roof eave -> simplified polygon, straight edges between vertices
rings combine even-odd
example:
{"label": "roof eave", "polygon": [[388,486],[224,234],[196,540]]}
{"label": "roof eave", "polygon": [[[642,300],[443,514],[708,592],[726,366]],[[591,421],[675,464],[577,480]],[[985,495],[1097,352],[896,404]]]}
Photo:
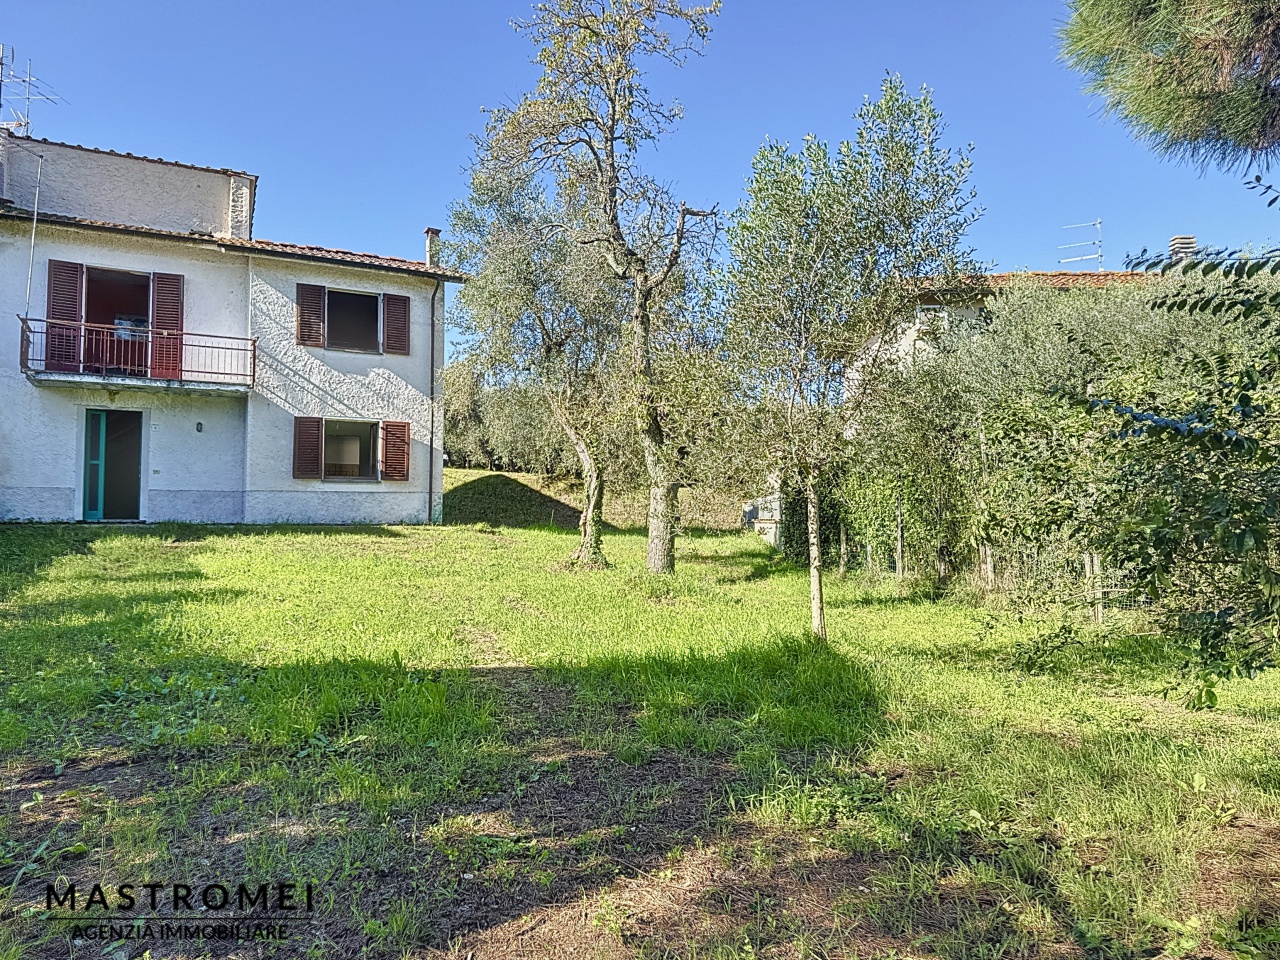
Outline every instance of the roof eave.
{"label": "roof eave", "polygon": [[303,250],[283,250],[255,246],[253,241],[243,242],[221,238],[214,238],[217,245],[226,252],[256,257],[275,258],[323,263],[356,269],[371,270],[425,278],[441,282],[464,283],[470,279],[469,275],[453,273],[449,271],[417,267],[401,267],[388,263],[363,262],[349,259],[345,257]]}
{"label": "roof eave", "polygon": [[[317,249],[282,250],[258,245],[271,241],[242,240],[235,238],[183,233],[153,228],[88,220],[56,214],[39,214],[39,222],[48,226],[130,235],[195,244],[233,254],[299,260],[428,279],[439,282],[464,283],[470,279],[466,274],[414,265],[412,261],[404,261],[404,267],[392,262],[363,261],[352,259],[349,253],[336,251],[330,253]],[[25,221],[32,218],[34,212],[10,206],[0,206],[0,219]]]}

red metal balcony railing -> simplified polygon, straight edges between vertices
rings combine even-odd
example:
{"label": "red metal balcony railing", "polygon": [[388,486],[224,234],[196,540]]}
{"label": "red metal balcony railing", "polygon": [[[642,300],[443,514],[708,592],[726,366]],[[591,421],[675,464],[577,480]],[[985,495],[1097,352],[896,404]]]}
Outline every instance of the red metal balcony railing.
{"label": "red metal balcony railing", "polygon": [[20,365],[24,372],[79,374],[97,376],[116,376],[187,382],[254,386],[256,367],[256,339],[219,336],[180,331],[167,331],[138,326],[107,326],[19,317],[21,324]]}

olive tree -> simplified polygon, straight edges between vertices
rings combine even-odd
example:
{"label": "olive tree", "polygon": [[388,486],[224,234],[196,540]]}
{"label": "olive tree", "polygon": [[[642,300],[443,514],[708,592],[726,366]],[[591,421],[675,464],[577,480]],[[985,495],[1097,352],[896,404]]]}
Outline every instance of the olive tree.
{"label": "olive tree", "polygon": [[705,43],[720,2],[688,7],[675,0],[548,0],[535,6],[533,17],[513,24],[538,47],[537,64],[543,71],[536,87],[514,104],[493,110],[480,146],[479,166],[499,178],[532,169],[570,187],[584,202],[582,219],[566,227],[571,241],[596,251],[601,275],[624,283],[629,295],[627,366],[636,427],[650,483],[648,569],[656,574],[673,571],[681,447],[668,443],[668,425],[654,360],[655,323],[661,322],[661,305],[690,247],[701,241],[714,221],[714,211],[696,210],[676,201],[669,189],[642,169],[641,157],[681,116],[680,104],[660,101],[646,85],[643,69],[648,61],[680,65]]}
{"label": "olive tree", "polygon": [[760,455],[774,463],[783,482],[798,481],[807,502],[812,631],[826,636],[818,491],[821,474],[848,453],[862,406],[873,401],[888,370],[900,359],[900,340],[925,290],[950,286],[969,265],[962,238],[977,214],[967,182],[971,163],[966,152],[955,153],[942,146],[943,123],[927,89],[913,97],[898,76],[885,79],[879,100],[866,102],[856,114],[857,134],[833,148],[811,136],[796,150],[771,141],[756,154],[745,203],[735,214],[729,229],[730,268],[727,273],[725,358],[738,375],[739,406],[755,427]]}
{"label": "olive tree", "polygon": [[597,249],[574,242],[569,226],[578,217],[576,196],[550,195],[534,179],[492,178],[478,171],[472,179],[470,196],[451,210],[451,226],[457,263],[474,274],[455,301],[456,316],[469,339],[467,354],[487,375],[507,385],[532,390],[544,398],[548,412],[566,436],[579,462],[585,490],[580,523],[581,540],[573,558],[587,565],[603,565],[602,517],[606,470],[600,454],[608,431],[611,396],[617,393],[615,368],[625,312],[621,284],[601,274]]}

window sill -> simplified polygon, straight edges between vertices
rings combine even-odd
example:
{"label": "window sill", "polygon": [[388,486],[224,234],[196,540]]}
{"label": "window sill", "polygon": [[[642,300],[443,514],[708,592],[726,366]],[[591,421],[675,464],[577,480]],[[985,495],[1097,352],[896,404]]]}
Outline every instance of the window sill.
{"label": "window sill", "polygon": [[381,349],[371,350],[356,348],[331,346],[327,345],[321,349],[331,352],[337,352],[357,354],[369,356],[382,356],[384,353]]}
{"label": "window sill", "polygon": [[382,482],[380,478],[372,477],[367,478],[359,477],[323,477],[321,481],[327,483],[350,484],[378,484]]}

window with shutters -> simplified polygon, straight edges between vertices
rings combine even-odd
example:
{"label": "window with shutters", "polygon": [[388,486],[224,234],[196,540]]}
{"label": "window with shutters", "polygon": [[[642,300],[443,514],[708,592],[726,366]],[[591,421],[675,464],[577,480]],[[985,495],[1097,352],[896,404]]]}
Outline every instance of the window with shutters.
{"label": "window with shutters", "polygon": [[409,476],[411,437],[411,423],[398,421],[369,421],[307,417],[294,417],[293,475],[295,479],[387,481],[407,481]]}
{"label": "window with shutters", "polygon": [[410,298],[406,296],[327,288],[321,285],[297,283],[297,342],[302,345],[336,350],[403,355],[410,354]]}
{"label": "window with shutters", "polygon": [[378,479],[377,457],[379,424],[375,422],[325,419],[324,424],[323,467],[323,479],[374,480]]}

